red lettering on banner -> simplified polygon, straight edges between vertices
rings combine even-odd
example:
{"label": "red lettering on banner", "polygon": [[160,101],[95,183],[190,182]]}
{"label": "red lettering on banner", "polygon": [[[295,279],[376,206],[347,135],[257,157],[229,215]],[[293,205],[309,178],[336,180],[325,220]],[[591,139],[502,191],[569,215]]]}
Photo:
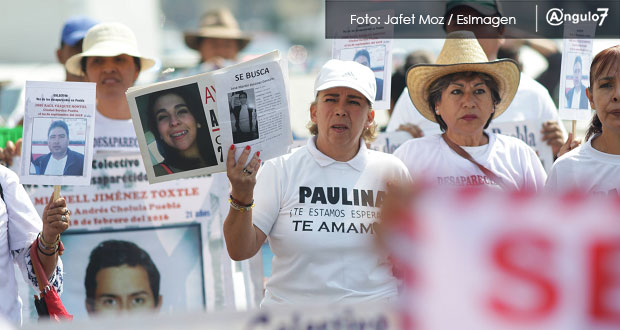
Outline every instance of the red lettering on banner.
{"label": "red lettering on banner", "polygon": [[[493,263],[500,269],[507,274],[528,283],[538,291],[538,298],[536,303],[526,307],[518,306],[509,303],[498,295],[490,297],[490,307],[495,314],[510,321],[536,321],[548,316],[556,306],[558,301],[558,290],[552,281],[543,274],[548,273],[552,258],[553,243],[545,237],[532,233],[512,233],[499,239],[492,248]],[[533,266],[525,266],[523,260],[537,260]]]}
{"label": "red lettering on banner", "polygon": [[601,241],[594,242],[590,248],[590,264],[591,280],[589,310],[590,316],[597,321],[612,322],[620,326],[620,309],[615,301],[609,298],[620,292],[620,267],[617,266],[620,259],[620,237],[613,240]]}
{"label": "red lettering on banner", "polygon": [[214,93],[215,95],[215,88],[212,86],[210,86],[213,91],[213,94],[211,92],[209,89],[209,86],[206,86],[205,91],[206,89],[205,98],[205,104],[207,104],[210,102],[207,100],[211,99],[213,101],[211,102],[216,102],[214,97],[213,95]]}

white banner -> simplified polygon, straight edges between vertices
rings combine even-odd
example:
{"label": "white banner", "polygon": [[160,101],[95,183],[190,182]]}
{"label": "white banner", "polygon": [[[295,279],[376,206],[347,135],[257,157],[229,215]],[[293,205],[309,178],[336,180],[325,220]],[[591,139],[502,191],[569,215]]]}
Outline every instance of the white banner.
{"label": "white banner", "polygon": [[[184,179],[149,185],[140,154],[107,155],[97,152],[92,163],[91,186],[63,186],[61,193],[72,212],[70,229],[61,237],[66,247],[62,258],[65,270],[63,301],[69,312],[79,319],[112,309],[129,311],[128,302],[134,302],[135,311],[140,310],[137,301],[163,314],[170,314],[188,311],[216,310],[236,307],[236,295],[249,307],[256,306],[250,276],[240,267],[236,267],[226,252],[222,230],[223,223],[228,211],[228,181],[224,174]],[[41,213],[51,194],[52,187],[29,187],[29,192],[36,208]],[[142,266],[149,279],[129,271]],[[234,277],[240,277],[241,281],[237,287],[233,286]],[[130,296],[133,291],[147,293],[142,296]],[[159,279],[154,282],[152,274],[159,272]],[[89,279],[96,279],[96,285],[88,285]],[[96,299],[89,307],[88,299]],[[89,286],[96,291],[89,295]],[[96,269],[89,273],[90,266]]]}
{"label": "white banner", "polygon": [[[196,330],[201,329],[224,330],[300,330],[304,329],[341,330],[345,329],[350,330],[356,329],[365,330],[392,330],[401,329],[398,316],[390,304],[373,304],[315,306],[295,306],[276,308],[268,308],[243,312],[223,312],[206,314],[201,313],[161,316],[148,315],[136,316],[125,316],[113,318],[99,318],[95,321],[80,320],[63,324],[62,328],[68,330],[79,329],[100,330],[147,329],[154,330],[173,329]],[[48,322],[25,326],[24,329],[49,330],[59,328],[56,324]]]}
{"label": "white banner", "polygon": [[620,324],[620,204],[618,200],[589,196],[565,196],[506,194],[482,190],[457,191],[435,190],[421,193],[415,200],[408,216],[393,229],[394,236],[387,240],[395,256],[402,263],[409,294],[409,301],[402,304],[412,306],[409,311],[418,329],[563,329],[618,329]]}

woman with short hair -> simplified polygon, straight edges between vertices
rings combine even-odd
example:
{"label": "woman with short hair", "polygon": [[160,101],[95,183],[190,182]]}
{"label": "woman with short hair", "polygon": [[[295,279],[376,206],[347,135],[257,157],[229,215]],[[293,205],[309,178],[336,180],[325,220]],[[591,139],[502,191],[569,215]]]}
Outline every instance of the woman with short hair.
{"label": "woman with short hair", "polygon": [[586,94],[589,100],[591,108],[596,111],[586,134],[586,143],[560,157],[553,165],[546,186],[550,191],[565,191],[576,189],[586,192],[595,194],[619,196],[620,190],[620,44],[601,51],[595,56],[590,67],[590,87],[586,89]]}
{"label": "woman with short hair", "polygon": [[546,175],[540,161],[533,150],[521,140],[487,131],[490,122],[504,112],[514,97],[519,83],[519,71],[516,63],[508,58],[489,62],[473,33],[466,31],[449,33],[436,64],[422,64],[411,67],[407,75],[407,83],[410,96],[416,108],[426,118],[439,124],[443,134],[410,140],[397,149],[394,154],[404,162],[414,180],[428,181],[432,184],[452,186],[489,186],[505,190],[538,189],[543,187]]}
{"label": "woman with short hair", "polygon": [[246,147],[236,163],[234,159],[234,144],[229,152],[227,162],[227,174],[231,184],[230,210],[224,224],[224,233],[229,254],[234,260],[243,260],[256,255],[267,236],[274,255],[272,276],[267,282],[262,306],[285,304],[352,303],[394,299],[397,293],[397,284],[386,255],[374,249],[374,236],[387,180],[404,182],[409,180],[407,170],[401,162],[391,155],[367,149],[365,144],[374,138],[374,111],[370,108],[375,99],[376,89],[374,74],[369,68],[352,61],[329,60],[322,68],[315,82],[315,100],[310,107],[312,137],[305,146],[292,153],[267,161],[256,178],[260,160],[257,152],[245,166],[250,154],[250,146]]}

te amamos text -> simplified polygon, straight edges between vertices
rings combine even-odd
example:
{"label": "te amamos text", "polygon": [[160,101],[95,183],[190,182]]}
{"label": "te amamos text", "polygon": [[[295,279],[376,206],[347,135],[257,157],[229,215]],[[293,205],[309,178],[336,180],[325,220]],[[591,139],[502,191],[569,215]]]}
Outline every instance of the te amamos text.
{"label": "te amamos text", "polygon": [[237,74],[235,76],[235,81],[241,81],[243,80],[255,78],[266,74],[269,74],[269,70],[267,67],[263,68],[248,72]]}

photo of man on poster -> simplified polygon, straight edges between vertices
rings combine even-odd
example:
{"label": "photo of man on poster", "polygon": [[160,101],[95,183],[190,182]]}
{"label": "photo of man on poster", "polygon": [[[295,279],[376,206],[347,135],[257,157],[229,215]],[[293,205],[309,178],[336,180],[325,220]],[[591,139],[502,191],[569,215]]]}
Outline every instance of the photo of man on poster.
{"label": "photo of man on poster", "polygon": [[573,88],[572,88],[566,92],[566,100],[567,108],[580,109],[588,109],[588,99],[586,95],[586,86],[582,82],[582,78],[583,64],[581,56],[577,55],[575,58],[573,66],[572,75]]}
{"label": "photo of man on poster", "polygon": [[[370,52],[366,49],[360,49],[354,54],[353,61],[357,62],[365,66],[370,68],[372,71],[371,61],[371,57]],[[383,79],[376,77],[375,76],[376,86],[377,87],[376,92],[375,101],[379,101],[383,99]]]}
{"label": "photo of man on poster", "polygon": [[83,176],[84,159],[84,155],[69,148],[70,135],[68,126],[66,122],[62,120],[58,120],[52,122],[48,129],[47,140],[47,144],[50,152],[47,154],[32,160],[32,164],[30,173],[37,175],[56,175],[79,176]]}
{"label": "photo of man on poster", "polygon": [[89,315],[111,313],[150,311],[158,312],[164,299],[160,294],[160,273],[148,253],[132,242],[117,240],[107,240],[96,246],[91,253],[86,272],[85,282],[86,296],[86,308]]}
{"label": "photo of man on poster", "polygon": [[252,105],[255,104],[253,97],[254,93],[253,89],[249,89],[236,92],[229,95],[231,115],[231,121],[234,143],[241,143],[251,141],[259,138],[258,126],[256,108]]}

